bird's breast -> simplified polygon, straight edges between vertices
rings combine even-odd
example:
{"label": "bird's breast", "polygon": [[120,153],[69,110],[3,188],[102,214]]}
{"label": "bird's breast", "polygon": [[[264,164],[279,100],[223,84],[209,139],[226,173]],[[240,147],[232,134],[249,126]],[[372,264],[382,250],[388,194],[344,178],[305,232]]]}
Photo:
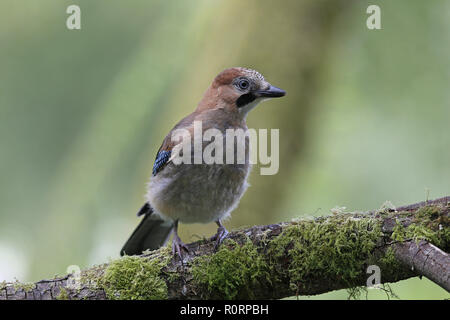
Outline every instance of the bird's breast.
{"label": "bird's breast", "polygon": [[[247,138],[243,140],[235,139],[233,143],[227,145],[234,145],[234,160],[226,159],[226,137],[223,142],[224,149],[222,162],[209,164],[194,164],[194,150],[191,155],[191,163],[174,164],[170,161],[164,169],[152,178],[148,186],[147,199],[156,212],[166,217],[186,223],[205,223],[225,218],[237,206],[248,185],[247,180],[251,167],[249,160],[249,143]],[[205,151],[209,143],[204,143],[201,150]],[[244,151],[244,159],[238,153]]]}

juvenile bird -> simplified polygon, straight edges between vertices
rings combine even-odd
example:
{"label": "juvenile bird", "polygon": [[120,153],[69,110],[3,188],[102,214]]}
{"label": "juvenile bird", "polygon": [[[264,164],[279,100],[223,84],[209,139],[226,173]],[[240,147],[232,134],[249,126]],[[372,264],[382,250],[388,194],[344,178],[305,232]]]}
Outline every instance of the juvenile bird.
{"label": "juvenile bird", "polygon": [[[146,202],[136,215],[144,217],[121,250],[121,255],[136,255],[147,249],[154,250],[164,245],[173,231],[172,252],[182,257],[182,250],[188,250],[178,235],[178,223],[203,223],[216,222],[218,226],[217,234],[213,238],[218,246],[226,237],[228,233],[222,222],[236,207],[247,188],[247,178],[252,167],[248,159],[249,147],[248,136],[244,139],[234,139],[228,145],[226,132],[232,129],[247,132],[246,116],[258,103],[266,99],[285,96],[285,92],[267,82],[261,74],[254,70],[237,67],[227,69],[217,75],[199,103],[195,111],[176,124],[163,141],[157,153],[146,195]],[[216,144],[225,148],[234,147],[234,161],[225,158],[226,151],[222,152],[224,161],[217,161],[213,163],[197,160],[195,135],[200,125],[201,135],[212,129],[216,140],[218,132],[223,134],[223,141]],[[243,149],[245,153],[245,161],[237,161],[238,151]],[[201,139],[200,154],[205,151],[209,143]],[[217,148],[212,154],[220,159]],[[174,134],[180,132],[177,140]]]}

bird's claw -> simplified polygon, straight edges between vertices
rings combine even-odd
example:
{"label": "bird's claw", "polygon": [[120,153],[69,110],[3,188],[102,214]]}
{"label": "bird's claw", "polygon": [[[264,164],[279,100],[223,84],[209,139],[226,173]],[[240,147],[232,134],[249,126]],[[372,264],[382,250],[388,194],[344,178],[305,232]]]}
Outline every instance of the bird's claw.
{"label": "bird's claw", "polygon": [[217,250],[221,243],[228,237],[229,233],[225,227],[224,226],[220,226],[218,229],[216,234],[210,238],[211,241],[215,241],[216,242],[214,248],[216,250]]}
{"label": "bird's claw", "polygon": [[182,263],[183,261],[183,255],[182,250],[185,250],[188,254],[189,250],[188,247],[184,244],[178,236],[174,236],[173,240],[172,241],[172,253],[174,256],[178,256],[180,259]]}

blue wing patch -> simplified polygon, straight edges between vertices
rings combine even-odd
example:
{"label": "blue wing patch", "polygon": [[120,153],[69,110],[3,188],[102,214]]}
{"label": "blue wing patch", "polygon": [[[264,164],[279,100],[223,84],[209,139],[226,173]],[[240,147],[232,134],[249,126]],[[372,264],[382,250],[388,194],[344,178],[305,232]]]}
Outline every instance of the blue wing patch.
{"label": "blue wing patch", "polygon": [[169,159],[171,154],[171,151],[160,151],[158,153],[153,166],[152,175],[154,176],[162,169]]}

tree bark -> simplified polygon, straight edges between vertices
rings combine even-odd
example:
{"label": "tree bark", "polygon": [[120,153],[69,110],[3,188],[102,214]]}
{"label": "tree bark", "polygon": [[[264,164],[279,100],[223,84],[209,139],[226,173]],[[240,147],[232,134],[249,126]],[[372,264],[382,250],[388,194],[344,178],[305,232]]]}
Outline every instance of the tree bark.
{"label": "tree bark", "polygon": [[[450,196],[397,208],[385,208],[363,213],[335,212],[331,215],[310,220],[300,220],[233,231],[217,251],[212,241],[205,239],[187,245],[190,251],[184,255],[183,261],[172,255],[167,247],[133,258],[127,257],[82,271],[80,275],[70,275],[28,284],[0,282],[0,300],[23,299],[148,299],[154,297],[161,299],[226,299],[230,298],[251,299],[277,299],[297,295],[315,295],[339,289],[364,288],[367,284],[369,264],[379,266],[381,270],[381,284],[395,282],[415,276],[424,276],[450,292],[449,226]],[[130,271],[127,261],[144,261],[144,265],[138,265],[138,269],[149,268],[151,275],[143,277],[140,269],[135,272],[138,281],[127,280],[124,275]],[[154,277],[153,285],[133,290],[150,277]],[[347,266],[347,259],[342,257],[349,254],[352,263]],[[321,254],[331,257],[321,261]],[[326,228],[335,228],[336,232],[328,232]],[[155,290],[161,290],[162,295],[153,294]]]}
{"label": "tree bark", "polygon": [[435,246],[423,240],[418,243],[412,241],[396,244],[394,249],[397,259],[405,265],[410,267],[412,271],[416,270],[417,273],[426,277],[445,289],[450,293],[450,256]]}

